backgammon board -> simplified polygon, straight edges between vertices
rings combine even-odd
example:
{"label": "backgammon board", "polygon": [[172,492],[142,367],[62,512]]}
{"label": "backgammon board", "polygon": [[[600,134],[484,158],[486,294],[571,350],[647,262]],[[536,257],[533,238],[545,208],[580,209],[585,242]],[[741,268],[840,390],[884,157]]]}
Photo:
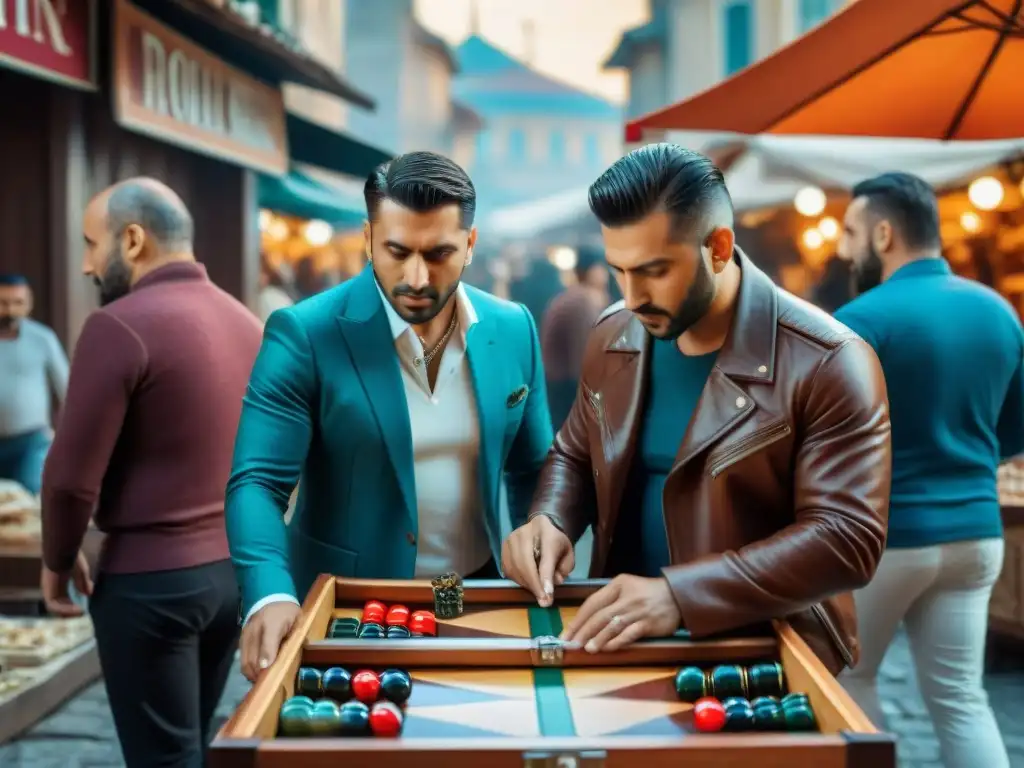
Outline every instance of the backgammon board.
{"label": "backgammon board", "polygon": [[210,764],[222,768],[271,768],[416,766],[420,768],[620,768],[753,765],[791,768],[796,762],[821,768],[895,768],[895,740],[877,731],[788,624],[777,621],[771,634],[695,641],[685,635],[642,642],[618,652],[591,654],[556,639],[581,602],[605,583],[598,581],[570,582],[556,590],[554,608],[539,608],[531,595],[508,581],[472,581],[459,585],[459,605],[443,604],[431,582],[351,580],[322,575],[306,597],[298,627],[211,745]]}

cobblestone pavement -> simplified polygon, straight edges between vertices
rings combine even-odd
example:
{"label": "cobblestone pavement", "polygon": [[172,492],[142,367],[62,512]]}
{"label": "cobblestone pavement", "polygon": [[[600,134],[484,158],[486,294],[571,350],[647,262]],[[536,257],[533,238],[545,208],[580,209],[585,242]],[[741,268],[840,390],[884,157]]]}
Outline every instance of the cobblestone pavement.
{"label": "cobblestone pavement", "polygon": [[[110,768],[123,765],[102,684],[95,684],[73,699],[63,708],[20,739],[0,748],[0,768]],[[900,736],[900,768],[939,768],[937,743],[914,680],[907,645],[902,638],[894,645],[883,671],[881,685],[890,727]],[[1008,661],[1002,669],[986,675],[986,685],[1009,751],[1013,768],[1024,768],[1024,720],[1019,716],[1020,704],[1024,699],[1024,663]],[[248,685],[236,669],[231,678],[218,714],[226,718],[246,693]]]}

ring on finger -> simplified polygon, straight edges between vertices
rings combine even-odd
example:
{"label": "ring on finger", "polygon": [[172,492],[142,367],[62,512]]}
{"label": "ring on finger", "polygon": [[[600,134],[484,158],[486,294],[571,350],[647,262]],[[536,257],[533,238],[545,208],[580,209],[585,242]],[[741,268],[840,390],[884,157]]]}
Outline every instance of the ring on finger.
{"label": "ring on finger", "polygon": [[607,626],[611,629],[615,630],[619,630],[623,624],[623,620],[620,615],[616,614],[609,621]]}

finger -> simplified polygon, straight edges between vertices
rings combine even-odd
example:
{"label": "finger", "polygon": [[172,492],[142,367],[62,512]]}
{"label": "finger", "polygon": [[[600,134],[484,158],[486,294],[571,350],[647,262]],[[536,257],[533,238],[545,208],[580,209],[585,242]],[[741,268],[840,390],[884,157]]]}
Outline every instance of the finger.
{"label": "finger", "polygon": [[609,652],[613,652],[629,646],[649,635],[648,624],[646,620],[642,618],[631,623],[614,637],[609,640],[602,650]]}
{"label": "finger", "polygon": [[577,630],[572,638],[573,642],[585,647],[599,635],[613,620],[615,616],[619,616],[620,620],[615,628],[616,633],[624,628],[621,619],[629,613],[628,607],[618,600],[611,605],[596,612],[581,626]]}
{"label": "finger", "polygon": [[579,641],[578,632],[596,613],[610,606],[618,599],[620,587],[618,583],[612,582],[591,595],[580,607],[575,616],[564,629],[561,638],[567,641]]}
{"label": "finger", "polygon": [[562,573],[556,570],[554,578],[555,586],[561,586],[565,582],[566,578]]}
{"label": "finger", "polygon": [[[609,609],[610,614],[604,624],[599,626],[594,636],[584,644],[584,649],[591,654],[607,649],[608,644],[617,638],[630,626],[643,618],[643,614],[636,612],[626,612],[616,611],[617,608],[622,608],[621,604],[617,604]],[[604,620],[604,614],[600,617]]]}
{"label": "finger", "polygon": [[259,646],[259,653],[258,666],[261,671],[269,667],[275,660],[289,628],[287,624],[275,622],[269,626],[265,625],[262,635],[262,639]]}
{"label": "finger", "polygon": [[81,616],[83,612],[82,609],[68,598],[55,598],[45,601],[45,606],[50,614],[58,617],[67,618]]}
{"label": "finger", "polygon": [[93,584],[88,571],[88,566],[85,566],[85,570],[77,569],[74,574],[74,582],[76,590],[83,596],[91,596],[93,589]]}
{"label": "finger", "polygon": [[565,581],[571,574],[575,566],[575,555],[573,547],[569,547],[560,559],[556,568],[556,581],[560,576],[561,580],[560,583]]}
{"label": "finger", "polygon": [[242,630],[241,642],[242,672],[250,682],[255,682],[259,669],[258,663],[259,647],[262,631],[262,618],[254,618]]}
{"label": "finger", "polygon": [[559,561],[561,553],[559,550],[560,544],[558,537],[540,537],[540,558],[537,566],[539,578],[543,594],[538,601],[541,605],[546,606],[552,604],[555,581],[556,567]]}
{"label": "finger", "polygon": [[513,558],[517,575],[516,581],[534,595],[540,605],[545,605],[545,593],[542,585],[537,563],[534,555],[533,536],[525,530],[522,535],[518,536],[513,546]]}

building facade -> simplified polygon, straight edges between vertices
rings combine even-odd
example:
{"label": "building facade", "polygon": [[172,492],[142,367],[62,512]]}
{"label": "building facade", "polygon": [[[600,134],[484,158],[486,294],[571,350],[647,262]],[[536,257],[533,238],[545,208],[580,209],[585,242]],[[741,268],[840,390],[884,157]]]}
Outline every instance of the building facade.
{"label": "building facade", "polygon": [[455,147],[475,132],[479,124],[478,117],[453,97],[453,79],[459,69],[454,51],[445,41],[422,26],[415,17],[412,0],[348,0],[346,7],[345,32],[345,72],[377,96],[377,110],[372,113],[350,112],[347,128],[357,135],[371,137],[377,145],[395,154],[416,150],[429,150],[451,155]]}
{"label": "building facade", "polygon": [[840,9],[848,0],[650,0],[650,20],[642,26],[626,31],[605,64],[607,69],[624,69],[629,75],[629,96],[627,118],[632,119],[688,97],[708,88],[776,50],[821,23]]}
{"label": "building facade", "polygon": [[472,141],[457,143],[455,157],[470,171],[481,194],[482,208],[486,210],[550,196],[589,184],[622,153],[621,128],[623,113],[619,106],[544,75],[477,35],[472,35],[457,48],[460,71],[453,86],[457,98],[482,117],[482,125]]}

